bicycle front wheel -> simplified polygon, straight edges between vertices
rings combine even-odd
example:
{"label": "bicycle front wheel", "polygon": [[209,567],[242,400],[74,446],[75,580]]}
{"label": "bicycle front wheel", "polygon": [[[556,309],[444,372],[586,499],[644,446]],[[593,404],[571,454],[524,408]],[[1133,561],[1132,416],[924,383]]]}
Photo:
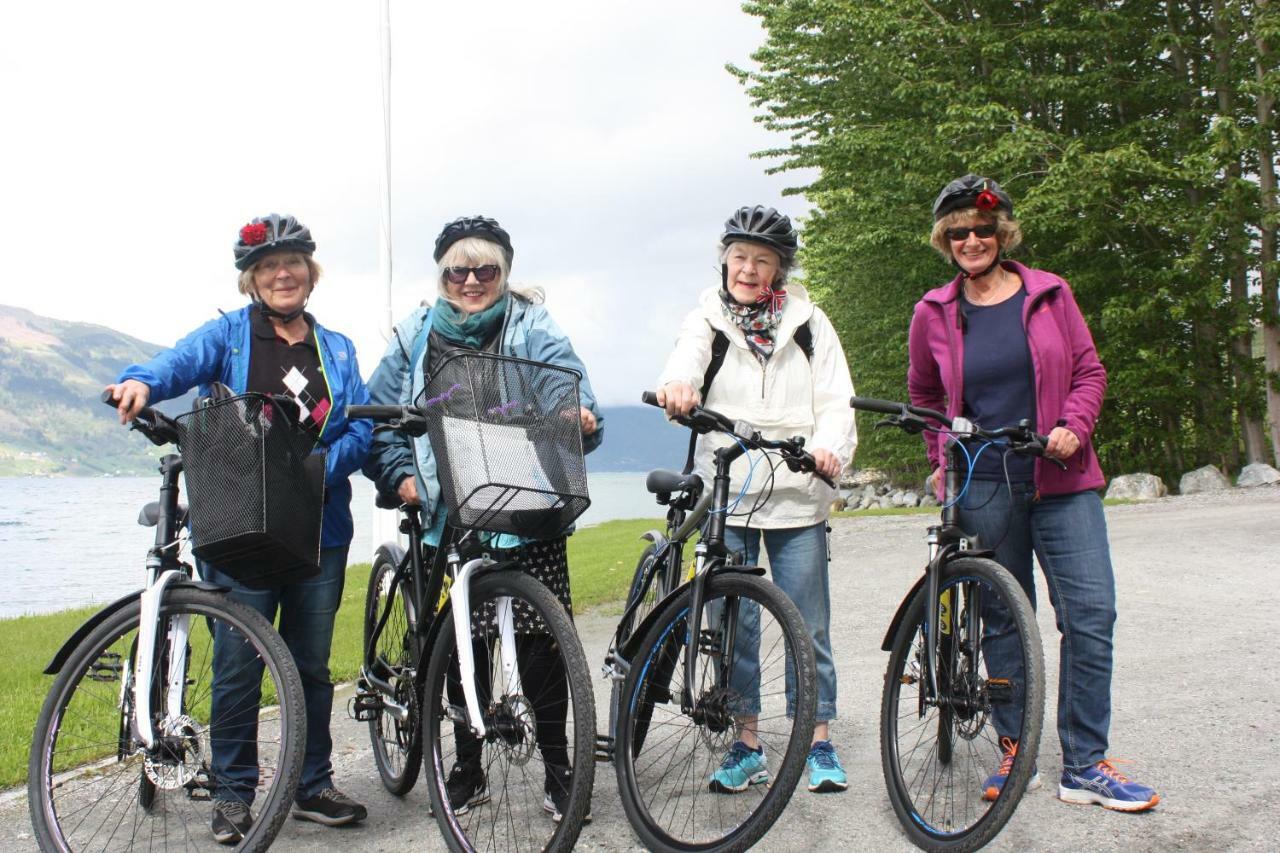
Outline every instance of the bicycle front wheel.
{"label": "bicycle front wheel", "polygon": [[[786,806],[803,770],[813,730],[817,698],[816,671],[810,635],[797,608],[779,588],[756,576],[726,571],[707,578],[698,637],[690,637],[691,589],[677,596],[662,611],[638,647],[624,686],[616,735],[615,762],[619,788],[628,817],[644,844],[654,850],[713,851],[746,849],[764,835]],[[728,760],[735,740],[757,740],[764,751],[747,769]],[[685,696],[687,648],[696,642],[694,695]]]}
{"label": "bicycle front wheel", "polygon": [[[198,589],[180,588],[167,591],[160,611],[153,681],[133,687],[140,609],[136,601],[101,622],[72,653],[50,690],[37,721],[29,766],[29,802],[37,841],[44,850],[111,851],[180,844],[184,849],[224,850],[210,831],[214,799],[246,805],[251,823],[236,849],[265,850],[279,830],[295,794],[301,767],[305,730],[303,693],[295,664],[284,642],[259,613],[222,595]],[[136,697],[145,691],[151,698],[150,720],[157,737],[149,748],[139,736]]]}
{"label": "bicycle front wheel", "polygon": [[368,722],[374,759],[384,787],[394,795],[402,796],[413,788],[420,772],[422,753],[421,726],[416,679],[417,660],[414,636],[410,629],[414,592],[412,582],[405,576],[397,577],[397,561],[386,551],[379,549],[372,568],[366,599],[364,635],[367,666],[372,675],[391,687],[391,695],[384,695],[376,715]]}
{"label": "bicycle front wheel", "polygon": [[[538,581],[519,570],[496,570],[471,582],[471,649],[474,662],[474,685],[485,732],[478,738],[470,727],[451,609],[444,611],[426,674],[423,725],[429,755],[425,764],[433,811],[450,849],[457,851],[490,850],[570,850],[589,811],[594,774],[595,713],[587,663],[570,616],[556,597]],[[504,652],[504,634],[511,644]]]}
{"label": "bicycle front wheel", "polygon": [[[911,842],[926,850],[974,850],[986,844],[999,832],[1014,811],[1034,771],[1043,715],[1044,689],[1043,653],[1035,616],[1023,590],[1008,571],[989,559],[964,558],[951,561],[942,569],[936,606],[930,606],[925,586],[915,595],[895,636],[884,686],[881,726],[882,765],[890,799]],[[1009,745],[1018,744],[1007,778],[997,774]],[[931,643],[936,662],[936,694],[927,676]]]}

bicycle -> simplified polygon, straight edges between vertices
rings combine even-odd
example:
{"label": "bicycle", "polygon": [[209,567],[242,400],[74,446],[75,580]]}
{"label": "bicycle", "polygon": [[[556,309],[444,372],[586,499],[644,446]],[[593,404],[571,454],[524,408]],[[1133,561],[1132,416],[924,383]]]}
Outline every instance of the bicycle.
{"label": "bicycle", "polygon": [[[347,416],[385,422],[377,429],[395,429],[414,436],[430,435],[449,518],[430,562],[424,556],[422,508],[401,505],[400,531],[408,536],[408,549],[389,542],[376,549],[366,600],[364,658],[351,715],[369,723],[376,764],[385,787],[398,796],[410,791],[425,768],[432,811],[451,850],[571,849],[588,814],[593,780],[594,702],[586,660],[570,616],[557,598],[487,534],[561,532],[586,507],[575,373],[548,365],[479,352],[446,355],[415,406],[351,406]],[[379,496],[379,507],[390,508],[400,502]],[[498,449],[501,465],[489,465]],[[478,766],[480,779],[468,778]]]}
{"label": "bicycle", "polygon": [[[278,832],[293,800],[301,770],[305,732],[302,686],[292,656],[269,622],[254,610],[226,597],[227,588],[195,579],[191,565],[178,558],[189,507],[179,504],[179,476],[185,467],[182,455],[170,454],[161,458],[159,500],[142,507],[138,523],[157,528],[154,543],[146,555],[146,587],[107,605],[78,628],[53,657],[44,673],[57,676],[36,721],[29,765],[29,802],[36,839],[42,850],[119,850],[179,843],[188,848],[222,849],[209,832],[214,796],[246,805],[252,822],[236,850],[265,851]],[[245,694],[230,704],[214,697],[214,635],[220,654],[246,650],[262,673],[259,696]],[[257,784],[246,791],[220,775],[217,751],[248,724],[256,724]],[[143,408],[131,425],[157,445],[182,444],[185,433],[179,424],[153,409]]]}
{"label": "bicycle", "polygon": [[[799,610],[781,590],[761,577],[764,569],[741,565],[741,556],[727,552],[723,535],[730,505],[729,472],[732,462],[751,449],[778,452],[794,470],[814,471],[812,457],[803,450],[803,438],[770,441],[745,422],[736,423],[709,409],[696,407],[678,422],[701,434],[716,432],[732,437],[735,443],[715,452],[716,472],[710,492],[704,493],[701,477],[654,470],[645,485],[668,510],[666,533],[650,530],[603,670],[612,682],[609,732],[597,738],[597,760],[613,761],[626,815],[644,844],[654,850],[742,851],[760,839],[785,808],[804,768],[813,730],[817,700],[816,669],[810,636]],[[781,758],[769,769],[770,781],[733,794],[713,782],[713,773],[743,728],[752,728],[768,759]],[[692,566],[684,569],[683,550],[700,531]],[[642,401],[658,406],[653,392],[644,393]]]}
{"label": "bicycle", "polygon": [[[1016,808],[1034,772],[1043,718],[1044,668],[1041,640],[1033,609],[1019,583],[1008,570],[990,558],[992,552],[960,528],[958,505],[968,486],[961,478],[968,469],[966,442],[1002,445],[1011,453],[1042,456],[1047,439],[1033,432],[1026,420],[1015,426],[988,431],[962,417],[952,419],[937,411],[884,400],[853,397],[853,408],[888,415],[876,427],[893,426],[914,434],[931,430],[948,436],[941,523],[928,528],[929,557],[924,574],[910,590],[895,613],[881,648],[890,653],[882,701],[881,724],[882,766],[891,802],[906,835],[920,848],[939,851],[974,850],[987,844],[999,833]],[[987,787],[985,778],[1001,764],[1006,738],[1018,746],[1003,787]],[[998,643],[1009,664],[993,664],[987,653]],[[1004,731],[996,730],[997,715]]]}

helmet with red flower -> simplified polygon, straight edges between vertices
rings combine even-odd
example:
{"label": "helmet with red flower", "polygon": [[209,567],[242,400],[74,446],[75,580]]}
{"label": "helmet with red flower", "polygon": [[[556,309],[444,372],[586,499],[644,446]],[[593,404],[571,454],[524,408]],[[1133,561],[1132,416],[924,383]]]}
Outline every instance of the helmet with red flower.
{"label": "helmet with red flower", "polygon": [[235,267],[243,272],[249,269],[266,254],[274,251],[289,250],[312,254],[316,247],[308,228],[292,216],[272,213],[264,217],[258,217],[240,228],[234,248]]}
{"label": "helmet with red flower", "polygon": [[973,207],[983,211],[1005,210],[1009,216],[1013,217],[1013,205],[1010,198],[995,181],[989,178],[970,173],[947,184],[939,194],[933,205],[933,217],[935,222],[952,211]]}

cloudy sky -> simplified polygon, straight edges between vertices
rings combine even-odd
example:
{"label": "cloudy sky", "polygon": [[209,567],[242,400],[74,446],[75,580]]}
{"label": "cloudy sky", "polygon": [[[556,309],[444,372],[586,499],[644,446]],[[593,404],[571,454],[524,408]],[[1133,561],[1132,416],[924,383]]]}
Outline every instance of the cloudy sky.
{"label": "cloudy sky", "polygon": [[[0,244],[5,248],[0,300],[58,318],[100,323],[164,345],[223,310],[239,307],[231,249],[240,224],[271,211],[293,213],[312,228],[326,273],[310,304],[320,321],[355,338],[366,376],[383,351],[378,253],[379,177],[384,166],[377,2],[224,2],[214,4],[65,2],[6,3],[0,11],[0,169]],[[786,143],[755,124],[749,100],[723,64],[748,65],[764,34],[735,0],[651,0],[645,4],[590,0],[429,3],[392,0],[391,192],[394,276],[393,312],[397,319],[433,290],[431,244],[444,221],[476,212],[498,218],[512,234],[516,252],[514,281],[546,287],[549,309],[573,339],[604,404],[632,403],[652,382],[697,291],[718,279],[713,248],[724,218],[740,204],[766,203],[800,215],[803,200],[781,195],[803,175],[767,176],[752,152]]]}

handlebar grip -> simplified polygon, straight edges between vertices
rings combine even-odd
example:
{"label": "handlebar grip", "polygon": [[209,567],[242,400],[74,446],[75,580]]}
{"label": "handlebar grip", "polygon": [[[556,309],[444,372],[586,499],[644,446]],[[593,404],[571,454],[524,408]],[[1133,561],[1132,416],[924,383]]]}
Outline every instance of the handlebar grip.
{"label": "handlebar grip", "polygon": [[405,407],[399,406],[375,405],[348,405],[346,412],[347,419],[368,419],[378,421],[387,421],[402,418],[405,414]]}
{"label": "handlebar grip", "polygon": [[856,409],[894,415],[902,414],[904,408],[903,404],[879,399],[854,396],[850,399],[850,406]]}
{"label": "handlebar grip", "polygon": [[641,397],[642,403],[652,406],[662,408],[661,404],[657,402],[656,392],[650,391],[643,391]]}

